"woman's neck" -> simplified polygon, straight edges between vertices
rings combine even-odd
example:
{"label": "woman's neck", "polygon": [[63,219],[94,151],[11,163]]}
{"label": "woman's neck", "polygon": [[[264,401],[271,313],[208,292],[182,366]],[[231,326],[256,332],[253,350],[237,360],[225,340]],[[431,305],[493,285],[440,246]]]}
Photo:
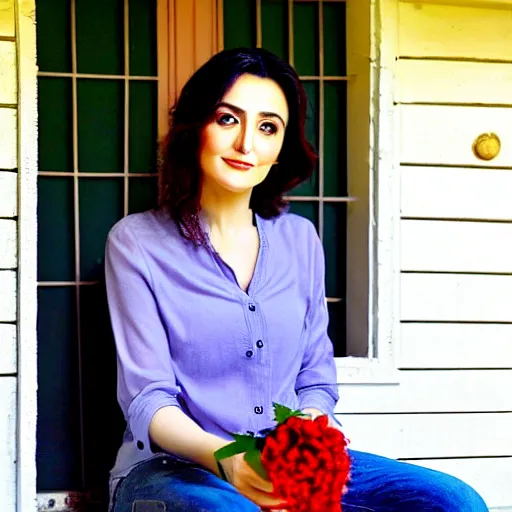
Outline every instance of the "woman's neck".
{"label": "woman's neck", "polygon": [[204,188],[201,197],[201,211],[204,219],[211,233],[214,232],[221,235],[233,235],[252,226],[253,222],[253,215],[252,211],[249,207],[251,191],[242,194],[226,193],[213,193]]}

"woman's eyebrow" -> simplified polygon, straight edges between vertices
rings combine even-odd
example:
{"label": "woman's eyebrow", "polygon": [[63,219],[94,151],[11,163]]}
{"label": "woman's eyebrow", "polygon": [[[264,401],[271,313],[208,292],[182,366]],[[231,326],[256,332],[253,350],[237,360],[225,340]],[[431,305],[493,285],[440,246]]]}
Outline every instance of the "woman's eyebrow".
{"label": "woman's eyebrow", "polygon": [[[216,106],[221,107],[225,107],[230,109],[238,115],[242,116],[246,115],[246,111],[234,105],[227,102],[221,102]],[[258,112],[261,117],[267,117],[275,118],[279,119],[284,127],[286,127],[286,124],[283,119],[279,114],[272,112]]]}

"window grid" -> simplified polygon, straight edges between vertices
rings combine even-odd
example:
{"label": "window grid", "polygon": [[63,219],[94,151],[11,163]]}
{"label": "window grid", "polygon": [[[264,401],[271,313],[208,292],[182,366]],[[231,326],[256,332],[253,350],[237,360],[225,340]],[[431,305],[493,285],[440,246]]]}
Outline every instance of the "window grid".
{"label": "window grid", "polygon": [[[325,196],[325,176],[324,163],[325,159],[324,144],[325,104],[325,82],[348,82],[351,77],[343,76],[324,75],[324,15],[323,6],[324,2],[345,2],[345,0],[316,0],[318,20],[318,75],[299,75],[300,80],[304,82],[317,82],[319,86],[318,111],[318,188],[318,195],[290,195],[285,198],[292,202],[317,202],[318,226],[319,238],[324,242],[325,214],[325,203],[346,203],[357,201],[357,197],[347,196]],[[288,61],[293,67],[294,63],[294,36],[293,11],[294,5],[307,0],[287,0]],[[262,47],[262,0],[255,0],[256,6],[256,47]],[[328,297],[327,302],[332,303],[343,302],[341,297]]]}
{"label": "window grid", "polygon": [[[97,280],[85,280],[81,279],[80,234],[80,181],[86,178],[100,179],[107,178],[118,178],[123,180],[123,215],[127,215],[129,211],[129,190],[130,178],[157,178],[159,173],[138,173],[129,171],[129,141],[130,127],[129,123],[130,103],[130,82],[158,82],[160,76],[130,76],[129,56],[130,52],[129,19],[129,0],[123,0],[124,50],[124,75],[110,74],[79,73],[77,61],[76,6],[76,0],[71,0],[70,6],[71,72],[58,72],[38,71],[38,77],[67,78],[71,80],[72,104],[71,108],[72,122],[72,171],[38,171],[38,177],[65,177],[73,180],[73,209],[74,269],[74,280],[64,281],[38,281],[38,288],[75,288],[76,326],[77,354],[79,399],[80,451],[80,466],[82,485],[86,489],[86,470],[83,392],[83,380],[81,306],[81,287],[88,287],[102,284]],[[123,172],[80,172],[79,166],[78,109],[78,83],[79,79],[108,80],[115,80],[124,81],[124,101],[123,166]]]}

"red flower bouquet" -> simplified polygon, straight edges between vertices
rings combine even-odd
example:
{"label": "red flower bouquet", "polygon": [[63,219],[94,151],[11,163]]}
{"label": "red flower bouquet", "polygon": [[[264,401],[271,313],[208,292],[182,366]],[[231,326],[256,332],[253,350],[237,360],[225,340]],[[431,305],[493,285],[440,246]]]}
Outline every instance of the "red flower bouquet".
{"label": "red flower bouquet", "polygon": [[235,441],[214,453],[218,461],[239,453],[245,453],[244,458],[251,467],[263,477],[272,482],[275,495],[287,503],[286,512],[341,512],[340,502],[349,477],[350,461],[347,451],[347,440],[341,431],[330,426],[326,414],[313,419],[299,411],[294,411],[278,404],[274,404],[276,427],[265,431],[263,436],[243,435],[235,435]]}

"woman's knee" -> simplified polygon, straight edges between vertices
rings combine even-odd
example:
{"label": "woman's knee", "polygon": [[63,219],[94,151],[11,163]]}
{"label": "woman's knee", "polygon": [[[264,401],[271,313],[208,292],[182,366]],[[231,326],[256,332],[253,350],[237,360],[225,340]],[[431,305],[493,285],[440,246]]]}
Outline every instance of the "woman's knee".
{"label": "woman's knee", "polygon": [[445,474],[441,474],[434,485],[432,491],[432,499],[438,506],[437,510],[449,512],[455,511],[474,512],[487,512],[488,509],[483,499],[475,489],[466,483],[453,476]]}

